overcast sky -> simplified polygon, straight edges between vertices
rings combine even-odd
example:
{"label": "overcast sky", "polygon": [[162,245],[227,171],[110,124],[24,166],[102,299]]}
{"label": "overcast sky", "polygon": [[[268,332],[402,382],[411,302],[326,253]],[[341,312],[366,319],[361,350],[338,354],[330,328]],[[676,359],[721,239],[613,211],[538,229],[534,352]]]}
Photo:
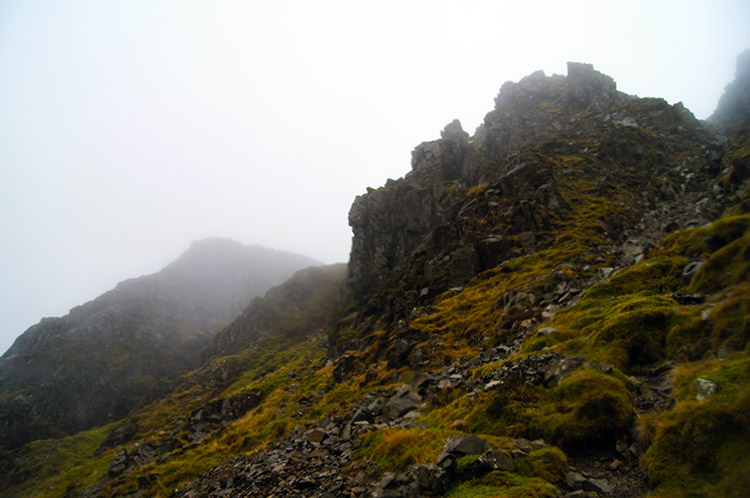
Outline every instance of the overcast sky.
{"label": "overcast sky", "polygon": [[739,0],[612,2],[602,1],[377,1],[70,1],[0,0],[0,351],[43,316],[59,316],[128,278],[157,271],[198,239],[221,236],[309,255],[327,263],[348,260],[351,238],[346,216],[354,196],[410,171],[410,151],[421,141],[436,139],[444,125],[457,117],[471,134],[492,106],[502,82],[515,81],[536,70],[565,74],[567,61],[588,62],[615,79],[621,91],[683,102],[699,118],[710,116],[725,85],[733,79],[736,56],[750,45],[750,2]]}

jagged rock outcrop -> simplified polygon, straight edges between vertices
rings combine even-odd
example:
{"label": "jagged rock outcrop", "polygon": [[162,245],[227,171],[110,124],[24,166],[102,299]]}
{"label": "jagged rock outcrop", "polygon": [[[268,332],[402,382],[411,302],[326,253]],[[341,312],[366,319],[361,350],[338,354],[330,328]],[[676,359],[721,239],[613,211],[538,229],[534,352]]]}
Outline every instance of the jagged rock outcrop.
{"label": "jagged rock outcrop", "polygon": [[90,302],[72,309],[68,315],[60,318],[46,318],[20,336],[0,360],[0,440],[5,447],[15,447],[30,440],[72,433],[121,417],[134,408],[165,392],[168,382],[198,365],[201,349],[207,345],[212,333],[235,317],[253,297],[261,295],[270,287],[283,281],[297,270],[315,263],[310,258],[254,246],[246,246],[227,239],[210,239],[197,242],[178,259],[158,273],[121,282],[115,288]]}
{"label": "jagged rock outcrop", "polygon": [[707,121],[722,131],[728,139],[727,150],[725,160],[729,165],[729,169],[723,176],[720,184],[723,189],[734,192],[746,181],[750,178],[750,160],[747,153],[748,144],[750,140],[750,49],[738,56],[735,80],[726,86],[724,95],[720,99],[717,109]]}
{"label": "jagged rock outcrop", "polygon": [[721,192],[712,191],[710,185],[729,167],[721,161],[726,146],[723,138],[694,118],[680,103],[673,106],[661,99],[632,97],[617,91],[614,81],[588,64],[568,63],[568,76],[546,76],[540,70],[516,83],[504,83],[495,101],[495,105],[473,137],[468,137],[456,120],[447,126],[439,140],[419,144],[412,154],[412,170],[403,178],[356,198],[348,216],[354,234],[349,268],[351,286],[356,296],[369,295],[373,309],[386,309],[390,328],[406,317],[403,312],[425,303],[449,288],[460,286],[481,272],[520,255],[533,253],[555,242],[549,234],[573,221],[577,208],[567,200],[583,178],[591,179],[591,194],[614,200],[611,210],[603,212],[599,221],[606,240],[600,258],[616,254],[621,265],[630,263],[669,231],[706,221],[719,213]]}
{"label": "jagged rock outcrop", "polygon": [[747,122],[750,117],[750,50],[747,50],[737,57],[737,62],[735,80],[728,84],[725,88],[725,92],[720,99],[717,108],[714,112],[707,120],[732,133],[738,131],[742,128],[748,129]]}

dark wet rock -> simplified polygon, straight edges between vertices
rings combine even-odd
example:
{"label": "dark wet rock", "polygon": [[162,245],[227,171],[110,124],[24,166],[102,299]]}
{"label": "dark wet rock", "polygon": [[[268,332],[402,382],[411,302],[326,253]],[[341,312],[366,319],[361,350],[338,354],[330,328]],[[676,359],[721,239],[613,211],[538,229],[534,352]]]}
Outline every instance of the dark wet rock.
{"label": "dark wet rock", "polygon": [[448,474],[444,468],[434,464],[422,464],[412,466],[407,473],[408,476],[416,486],[419,496],[426,494],[430,494],[439,496],[446,490],[448,479]]}
{"label": "dark wet rock", "polygon": [[415,345],[414,339],[408,340],[404,338],[399,338],[387,356],[388,363],[388,367],[395,369],[408,364],[408,358]]}
{"label": "dark wet rock", "polygon": [[456,458],[456,454],[443,450],[436,459],[435,463],[447,471],[451,472],[456,469],[457,463]]}
{"label": "dark wet rock", "polygon": [[634,406],[642,410],[662,411],[671,407],[674,401],[671,395],[674,387],[672,381],[671,370],[667,370],[651,376],[640,379],[634,379],[636,383],[638,396],[634,399]]}
{"label": "dark wet rock", "polygon": [[137,425],[128,421],[113,429],[97,450],[97,454],[103,451],[107,448],[113,448],[124,444],[132,440],[137,431]]}
{"label": "dark wet rock", "polygon": [[508,258],[513,247],[513,243],[507,238],[502,235],[496,235],[479,241],[476,246],[476,250],[479,256],[480,264],[482,270],[490,269],[495,267]]}
{"label": "dark wet rock", "polygon": [[127,468],[128,458],[127,452],[125,450],[121,450],[115,454],[109,465],[108,470],[109,476],[114,477],[118,476],[124,472]]}
{"label": "dark wet rock", "polygon": [[342,356],[336,360],[333,373],[333,377],[336,382],[339,383],[346,381],[353,370],[355,365],[356,359],[352,354],[347,354]]}
{"label": "dark wet rock", "polygon": [[695,294],[681,293],[672,295],[672,299],[674,299],[678,304],[685,305],[693,305],[702,304],[706,301],[706,296],[702,294]]}
{"label": "dark wet rock", "polygon": [[218,422],[231,421],[241,417],[260,403],[263,398],[263,393],[260,391],[250,393],[241,393],[227,398],[215,400],[210,402],[192,414],[190,418],[191,422]]}

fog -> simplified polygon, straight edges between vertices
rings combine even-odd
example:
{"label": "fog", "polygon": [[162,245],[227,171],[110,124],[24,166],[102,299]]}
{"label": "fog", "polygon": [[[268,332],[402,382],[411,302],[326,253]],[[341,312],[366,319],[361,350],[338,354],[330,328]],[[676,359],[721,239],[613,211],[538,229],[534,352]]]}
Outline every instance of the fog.
{"label": "fog", "polygon": [[65,1],[4,0],[0,5],[0,234],[0,352],[42,316],[57,316],[111,288],[120,280],[157,271],[199,239],[215,236],[301,253],[325,262],[347,261],[351,239],[346,215],[354,197],[410,170],[410,151],[421,141],[436,139],[444,125],[457,117],[471,134],[490,109],[503,81],[515,81],[536,70],[564,74],[567,61],[588,62],[615,79],[621,91],[683,102],[700,119],[711,114],[725,85],[733,79],[736,55],[750,46],[750,4],[746,1],[585,2],[293,1]]}

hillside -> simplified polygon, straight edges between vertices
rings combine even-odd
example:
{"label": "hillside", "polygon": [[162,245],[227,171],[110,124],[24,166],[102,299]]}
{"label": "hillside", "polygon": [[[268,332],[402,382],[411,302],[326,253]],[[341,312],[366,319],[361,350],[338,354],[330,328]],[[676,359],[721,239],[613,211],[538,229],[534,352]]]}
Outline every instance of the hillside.
{"label": "hillside", "polygon": [[6,496],[203,496],[422,497],[744,496],[750,483],[750,173],[750,122],[743,106],[750,94],[749,57],[741,55],[736,77],[709,123],[697,120],[683,105],[619,93],[614,81],[587,64],[569,63],[567,76],[536,74],[503,86],[483,125],[470,137],[456,120],[444,128],[440,139],[419,144],[412,154],[411,172],[355,199],[348,217],[354,234],[349,265],[306,270],[251,303],[234,322],[218,333],[203,354],[205,364],[180,378],[167,395],[117,422],[57,440],[37,441],[2,455]]}
{"label": "hillside", "polygon": [[199,365],[201,349],[207,345],[212,333],[236,317],[253,297],[259,296],[272,286],[282,282],[299,269],[316,263],[309,258],[255,246],[246,246],[227,239],[208,239],[195,243],[176,260],[157,273],[121,282],[112,290],[87,303],[72,309],[68,315],[58,318],[46,318],[23,333],[0,359],[0,440],[5,448],[15,447],[35,439],[72,434],[122,417],[133,409],[164,394],[171,381]]}

